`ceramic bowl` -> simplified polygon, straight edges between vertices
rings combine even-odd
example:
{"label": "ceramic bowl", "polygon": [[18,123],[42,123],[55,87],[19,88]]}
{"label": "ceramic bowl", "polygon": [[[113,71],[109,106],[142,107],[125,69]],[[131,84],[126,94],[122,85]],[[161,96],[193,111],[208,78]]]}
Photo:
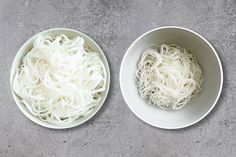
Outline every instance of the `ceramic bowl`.
{"label": "ceramic bowl", "polygon": [[[95,41],[86,35],[78,31],[66,28],[56,28],[52,29],[46,30],[35,35],[25,42],[21,48],[20,48],[15,57],[11,68],[10,79],[10,85],[13,97],[17,105],[24,115],[34,122],[42,126],[55,129],[62,129],[74,127],[79,125],[85,122],[95,115],[101,107],[103,104],[107,96],[109,88],[110,82],[110,72],[108,62],[102,50]],[[39,34],[43,36],[48,35],[52,36],[56,36],[62,34],[64,34],[70,38],[73,38],[79,35],[80,36],[84,39],[86,43],[89,47],[91,49],[95,52],[98,52],[103,61],[104,64],[106,69],[107,75],[107,80],[106,89],[102,96],[103,97],[99,104],[94,108],[93,112],[88,115],[84,117],[79,118],[69,124],[63,125],[58,125],[52,124],[42,121],[37,117],[33,116],[28,110],[23,103],[20,102],[19,99],[14,93],[12,89],[12,83],[16,68],[17,68],[22,64],[22,60],[23,58],[26,54],[28,52],[32,49],[33,43],[35,39]]]}
{"label": "ceramic bowl", "polygon": [[[138,117],[145,122],[153,126],[166,129],[174,129],[183,128],[191,125],[196,123],[205,117],[213,108],[216,104],[219,98],[222,89],[223,83],[223,75],[222,66],[219,58],[216,51],[213,47],[204,37],[197,33],[191,30],[185,28],[173,26],[168,26],[151,30],[145,33],[133,42],[126,52],[121,65],[120,72],[120,85],[122,93],[126,103],[132,112]],[[191,100],[189,104],[185,105],[182,109],[172,111],[168,110],[164,110],[158,107],[150,105],[147,100],[140,97],[136,83],[137,80],[135,74],[140,57],[142,53],[150,44],[155,44],[159,45],[164,44],[176,44],[182,47],[189,49],[191,53],[195,56],[203,71],[204,78],[204,82],[200,94]]]}

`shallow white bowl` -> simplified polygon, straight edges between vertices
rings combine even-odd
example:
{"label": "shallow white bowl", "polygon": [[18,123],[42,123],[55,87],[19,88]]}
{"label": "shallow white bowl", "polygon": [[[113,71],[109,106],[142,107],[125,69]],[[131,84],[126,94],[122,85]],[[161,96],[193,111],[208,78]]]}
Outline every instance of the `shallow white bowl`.
{"label": "shallow white bowl", "polygon": [[[186,127],[196,123],[202,119],[212,110],[216,103],[219,98],[222,89],[223,81],[223,75],[222,66],[219,58],[215,50],[207,40],[197,33],[188,29],[180,27],[172,26],[166,26],[168,27],[163,27],[152,30],[144,34],[134,41],[128,49],[123,59],[120,70],[120,85],[123,96],[128,106],[135,115],[145,122],[153,126],[166,129],[177,129]],[[194,56],[196,56],[197,60],[201,67],[203,71],[204,79],[203,88],[200,94],[196,97],[192,99],[190,103],[183,107],[182,109],[174,111],[164,110],[158,107],[153,106],[148,103],[148,101],[140,97],[138,93],[138,89],[136,85],[136,80],[135,71],[136,71],[138,62],[143,51],[151,44],[155,44],[159,45],[164,44],[176,44],[182,47],[189,49]]]}
{"label": "shallow white bowl", "polygon": [[[107,96],[110,84],[110,72],[108,62],[102,50],[95,41],[86,35],[78,31],[70,29],[64,28],[56,28],[52,29],[46,30],[35,35],[25,42],[21,48],[20,48],[15,57],[11,68],[10,79],[10,85],[12,94],[15,101],[20,110],[22,111],[24,115],[34,122],[42,126],[55,129],[64,129],[74,127],[79,125],[85,122],[95,115],[101,107],[103,104]],[[71,38],[78,36],[78,35],[82,37],[91,49],[99,53],[103,61],[106,68],[107,76],[107,83],[105,92],[103,92],[103,98],[100,103],[94,109],[92,113],[87,116],[79,118],[71,123],[66,125],[56,125],[41,121],[40,119],[32,115],[25,106],[25,105],[19,102],[19,100],[12,90],[12,82],[16,68],[20,66],[22,64],[22,60],[26,53],[29,52],[32,47],[33,42],[38,34],[44,35],[42,36],[47,35],[56,36],[62,34],[64,34]]]}

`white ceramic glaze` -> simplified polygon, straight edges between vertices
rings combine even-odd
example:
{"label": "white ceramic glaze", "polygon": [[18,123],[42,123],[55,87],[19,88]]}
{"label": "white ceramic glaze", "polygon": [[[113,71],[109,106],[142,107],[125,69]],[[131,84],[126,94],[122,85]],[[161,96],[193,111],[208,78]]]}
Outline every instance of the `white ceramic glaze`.
{"label": "white ceramic glaze", "polygon": [[[12,94],[15,101],[20,110],[22,111],[24,115],[34,122],[42,126],[55,129],[64,129],[74,127],[79,125],[85,122],[95,115],[101,107],[103,104],[107,96],[109,90],[110,82],[110,72],[108,62],[102,50],[98,45],[96,42],[86,35],[78,31],[66,28],[55,28],[47,30],[46,30],[35,35],[25,42],[21,48],[20,48],[15,57],[11,68],[10,79],[10,85]],[[18,99],[15,95],[12,89],[12,81],[14,76],[15,70],[18,67],[22,64],[22,59],[25,55],[28,51],[29,52],[32,47],[32,44],[38,34],[44,35],[42,36],[47,35],[56,36],[60,34],[64,34],[71,38],[78,36],[78,35],[82,37],[91,49],[99,53],[103,61],[106,68],[107,76],[107,83],[105,92],[103,94],[103,98],[100,103],[94,109],[92,113],[85,117],[78,118],[78,119],[69,124],[65,125],[56,125],[41,121],[40,119],[32,115],[25,106],[24,104],[20,103]]]}
{"label": "white ceramic glaze", "polygon": [[[223,83],[223,72],[221,63],[219,58],[215,50],[209,42],[203,37],[197,33],[191,30],[185,28],[173,26],[167,26],[165,27],[158,28],[147,32],[142,35],[131,44],[126,53],[121,64],[120,73],[120,85],[123,96],[128,106],[135,115],[145,122],[153,126],[166,129],[177,129],[186,127],[192,125],[196,123],[205,117],[213,108],[217,102],[219,98],[222,89]],[[182,109],[174,111],[166,110],[151,105],[144,99],[139,96],[138,91],[136,84],[136,80],[135,71],[136,71],[138,62],[143,51],[151,44],[155,44],[159,45],[164,44],[176,44],[182,47],[189,49],[194,56],[196,56],[197,60],[201,67],[203,71],[204,79],[203,87],[201,93],[196,97],[192,99],[190,103],[183,107]]]}

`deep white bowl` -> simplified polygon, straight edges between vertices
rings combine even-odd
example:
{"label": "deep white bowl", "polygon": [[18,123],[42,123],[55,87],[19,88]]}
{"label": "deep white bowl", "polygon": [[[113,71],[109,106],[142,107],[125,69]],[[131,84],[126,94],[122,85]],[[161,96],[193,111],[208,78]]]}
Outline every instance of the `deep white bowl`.
{"label": "deep white bowl", "polygon": [[[135,115],[145,122],[153,126],[166,129],[177,129],[186,127],[196,123],[202,119],[212,110],[216,103],[219,98],[222,89],[223,83],[223,75],[222,66],[219,58],[215,50],[209,42],[203,37],[197,33],[191,30],[185,28],[173,26],[168,26],[159,28],[147,32],[142,35],[131,44],[126,53],[121,64],[120,73],[120,85],[123,96],[128,106]],[[203,86],[202,90],[199,95],[191,100],[190,103],[183,107],[182,109],[173,111],[168,110],[164,110],[158,107],[153,106],[148,103],[148,101],[140,97],[138,93],[138,89],[136,85],[136,80],[135,71],[136,71],[138,62],[142,53],[150,44],[176,44],[182,47],[189,49],[194,56],[196,56],[198,62],[203,70],[204,80]]]}
{"label": "deep white bowl", "polygon": [[[102,50],[95,41],[86,35],[78,31],[66,28],[56,28],[52,29],[46,30],[35,35],[25,42],[21,48],[20,48],[15,57],[11,68],[10,79],[10,85],[12,94],[15,101],[17,105],[24,115],[34,122],[42,126],[55,129],[64,129],[74,127],[79,125],[85,122],[95,115],[101,107],[103,104],[107,96],[109,90],[110,82],[110,72],[108,62]],[[14,93],[12,89],[12,83],[16,68],[20,66],[22,64],[22,60],[26,53],[29,52],[32,47],[33,42],[38,34],[45,35],[56,36],[62,34],[66,34],[69,38],[73,38],[79,35],[79,36],[83,38],[90,48],[91,49],[99,53],[104,63],[106,69],[107,75],[107,80],[106,89],[104,93],[103,91],[103,97],[100,103],[94,109],[92,113],[91,113],[87,116],[79,118],[71,123],[66,125],[56,125],[42,121],[38,118],[32,115],[25,106],[24,104],[20,103],[18,98]]]}

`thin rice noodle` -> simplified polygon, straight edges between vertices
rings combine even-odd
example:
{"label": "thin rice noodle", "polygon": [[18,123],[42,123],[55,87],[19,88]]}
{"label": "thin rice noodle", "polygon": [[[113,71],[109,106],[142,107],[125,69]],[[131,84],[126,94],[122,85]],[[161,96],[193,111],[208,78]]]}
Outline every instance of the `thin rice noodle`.
{"label": "thin rice noodle", "polygon": [[139,62],[137,71],[136,71],[138,90],[141,97],[148,99],[149,103],[160,107],[164,109],[179,109],[188,103],[194,97],[198,95],[201,90],[201,86],[203,82],[203,78],[202,71],[195,58],[192,54],[188,53],[187,50],[177,45],[167,45],[163,44],[160,46],[152,45],[144,51]]}

